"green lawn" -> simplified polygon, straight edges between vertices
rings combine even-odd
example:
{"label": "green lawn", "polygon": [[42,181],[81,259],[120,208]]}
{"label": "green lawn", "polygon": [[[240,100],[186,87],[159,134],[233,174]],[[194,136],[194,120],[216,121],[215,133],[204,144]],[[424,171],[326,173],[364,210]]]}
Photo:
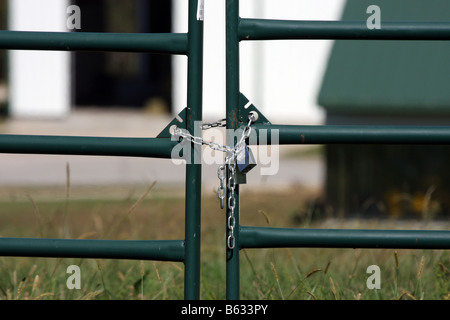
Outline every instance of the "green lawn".
{"label": "green lawn", "polygon": [[[450,258],[448,250],[320,249],[254,249],[241,251],[241,299],[343,299],[414,299],[437,300],[450,298]],[[169,193],[164,189],[124,188],[118,190],[82,191],[73,189],[68,193],[58,189],[44,191],[37,189],[0,190],[0,237],[86,238],[93,239],[184,239],[184,198],[182,190]],[[152,261],[0,257],[0,299],[183,299],[184,282],[183,263]],[[406,228],[437,229],[443,226],[448,230],[449,224],[436,225],[431,221],[419,223],[413,222],[331,219],[322,216],[316,218],[316,193],[298,188],[263,193],[241,192],[241,225],[288,227],[362,228]],[[212,190],[204,193],[202,208],[202,248],[201,299],[225,299],[225,211],[220,210],[216,196]],[[71,264],[79,265],[81,272],[81,289],[68,290],[66,284],[69,275],[66,271]],[[366,282],[370,275],[367,271],[369,265],[379,265],[381,273],[381,289],[367,289]]]}

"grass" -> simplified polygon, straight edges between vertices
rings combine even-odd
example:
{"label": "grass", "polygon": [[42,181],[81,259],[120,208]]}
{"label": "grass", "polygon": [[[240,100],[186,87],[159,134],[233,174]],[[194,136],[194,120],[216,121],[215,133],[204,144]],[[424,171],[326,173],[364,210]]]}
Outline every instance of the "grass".
{"label": "grass", "polygon": [[[261,249],[241,250],[241,299],[330,300],[418,299],[431,300],[450,299],[450,256],[447,250],[328,249],[324,248],[285,249]],[[0,190],[0,237],[25,237],[109,239],[184,239],[184,192],[170,192],[157,186],[151,186],[96,190],[70,188]],[[136,300],[145,299],[184,299],[184,267],[182,263],[126,260],[0,257],[0,299],[43,299],[47,300],[104,299]],[[316,218],[314,208],[318,193],[309,190],[296,188],[266,192],[252,193],[242,189],[241,205],[241,225],[285,227],[364,228],[420,228],[425,229],[448,228],[448,224],[436,225],[431,221],[414,222],[332,219],[323,216]],[[202,244],[201,299],[225,299],[225,213],[220,209],[215,192],[204,190],[202,208]],[[73,263],[81,268],[81,289],[68,290],[66,284],[69,275],[65,270]],[[381,272],[381,290],[369,290],[365,282],[370,275],[366,271],[369,265],[379,265]]]}

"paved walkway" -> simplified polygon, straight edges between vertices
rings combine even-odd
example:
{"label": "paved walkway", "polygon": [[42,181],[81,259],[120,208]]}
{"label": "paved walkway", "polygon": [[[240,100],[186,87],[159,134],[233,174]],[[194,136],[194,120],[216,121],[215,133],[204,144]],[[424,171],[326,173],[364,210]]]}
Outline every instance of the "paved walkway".
{"label": "paved walkway", "polygon": [[[120,185],[147,185],[156,179],[160,186],[178,185],[183,186],[185,177],[185,165],[175,165],[171,160],[161,159],[52,155],[28,155],[0,154],[0,187],[17,186],[64,186],[66,182],[66,167],[68,163],[70,170],[70,182],[72,186],[95,185],[99,186]],[[74,111],[68,118],[57,120],[16,120],[10,119],[0,124],[0,132],[4,134],[36,134],[90,136],[138,137],[154,137],[171,121],[171,117],[147,114],[141,112],[109,110],[85,110]],[[246,188],[285,187],[292,185],[321,186],[324,177],[323,162],[320,158],[303,157],[289,158],[285,155],[294,148],[305,148],[305,146],[280,146],[280,161],[275,175],[261,175],[261,167],[277,169],[274,162],[265,166],[261,165],[253,169],[248,175]],[[203,164],[203,187],[212,190],[218,186],[217,172],[218,164]],[[212,158],[205,158],[210,163]],[[258,157],[259,149],[255,151]]]}

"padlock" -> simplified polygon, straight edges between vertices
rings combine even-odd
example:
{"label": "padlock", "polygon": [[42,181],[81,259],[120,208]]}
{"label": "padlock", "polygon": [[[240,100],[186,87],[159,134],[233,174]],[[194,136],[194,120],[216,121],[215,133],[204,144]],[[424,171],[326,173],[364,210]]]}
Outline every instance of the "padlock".
{"label": "padlock", "polygon": [[245,174],[251,170],[252,168],[256,166],[256,162],[251,149],[246,145],[244,143],[244,145],[239,151],[236,156],[236,161],[238,169],[240,173]]}

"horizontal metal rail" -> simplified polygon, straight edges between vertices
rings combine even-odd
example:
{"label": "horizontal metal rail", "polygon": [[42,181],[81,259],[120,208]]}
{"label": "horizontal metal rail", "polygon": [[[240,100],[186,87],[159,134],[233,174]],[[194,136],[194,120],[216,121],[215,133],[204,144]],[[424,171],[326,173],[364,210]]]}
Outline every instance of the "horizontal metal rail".
{"label": "horizontal metal rail", "polygon": [[100,156],[115,156],[138,157],[171,158],[171,154],[173,147],[178,143],[167,138],[125,138],[103,137],[68,136],[36,135],[0,135],[0,153],[31,154],[46,154]]}
{"label": "horizontal metal rail", "polygon": [[89,258],[116,259],[151,260],[168,261],[176,261],[180,262],[184,261],[184,256],[185,252],[183,240],[97,240],[75,239],[51,239],[29,238],[0,238],[0,256],[32,257]]}
{"label": "horizontal metal rail", "polygon": [[450,22],[381,22],[381,29],[369,29],[365,21],[306,21],[284,20],[256,19],[246,19],[239,19],[238,32],[240,40],[293,40],[298,39],[337,40],[341,40],[345,39],[350,40],[450,40]]}
{"label": "horizontal metal rail", "polygon": [[18,31],[0,31],[0,49],[31,50],[79,51],[106,51],[129,52],[137,52],[167,54],[175,54],[186,55],[188,50],[188,35],[183,33],[101,33],[79,32],[40,32]]}
{"label": "horizontal metal rail", "polygon": [[[352,125],[278,125],[256,124],[252,126],[256,134],[256,144],[273,143],[272,135],[278,135],[279,144],[414,144],[418,145],[420,144],[441,145],[450,144],[450,127],[440,126],[374,126]],[[255,142],[250,139],[249,143]],[[266,136],[268,139],[261,139]]]}
{"label": "horizontal metal rail", "polygon": [[385,230],[317,229],[283,228],[256,227],[240,226],[240,244],[241,248],[284,248],[289,247],[332,248],[376,248],[417,249],[450,249],[450,231],[418,230]]}

